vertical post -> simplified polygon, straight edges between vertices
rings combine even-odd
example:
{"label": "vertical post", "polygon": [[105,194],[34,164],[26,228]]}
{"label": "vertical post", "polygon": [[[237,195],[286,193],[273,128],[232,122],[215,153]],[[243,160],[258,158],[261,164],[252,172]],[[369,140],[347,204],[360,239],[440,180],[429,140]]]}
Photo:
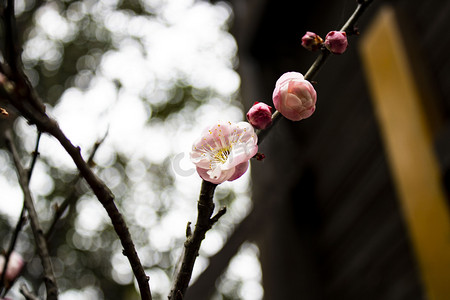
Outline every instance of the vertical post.
{"label": "vertical post", "polygon": [[427,106],[434,105],[432,97],[424,98],[421,88],[425,83],[416,80],[411,61],[407,54],[410,49],[405,46],[393,9],[385,6],[379,12],[369,30],[365,32],[360,45],[360,51],[372,97],[399,197],[426,291],[429,299],[438,300],[449,299],[450,291],[450,212],[445,197],[438,163],[433,150],[433,137],[430,120],[427,115]]}

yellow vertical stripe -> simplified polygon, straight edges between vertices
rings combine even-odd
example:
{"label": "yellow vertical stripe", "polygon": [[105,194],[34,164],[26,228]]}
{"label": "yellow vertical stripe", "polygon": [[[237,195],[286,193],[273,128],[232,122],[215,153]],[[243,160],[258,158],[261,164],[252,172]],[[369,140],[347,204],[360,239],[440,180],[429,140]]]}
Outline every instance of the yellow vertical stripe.
{"label": "yellow vertical stripe", "polygon": [[420,89],[423,82],[416,82],[414,76],[400,32],[393,9],[385,6],[379,12],[370,28],[365,32],[360,45],[360,50],[380,127],[400,200],[428,297],[433,300],[450,300],[450,216],[441,181],[441,176],[436,158],[433,151],[433,138],[423,105],[435,99],[421,99]]}

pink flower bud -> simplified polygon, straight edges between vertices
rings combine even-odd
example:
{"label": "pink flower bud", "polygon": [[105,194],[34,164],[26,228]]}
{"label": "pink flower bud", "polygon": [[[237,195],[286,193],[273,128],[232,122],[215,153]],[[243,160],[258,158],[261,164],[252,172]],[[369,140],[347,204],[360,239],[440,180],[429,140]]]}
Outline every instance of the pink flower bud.
{"label": "pink flower bud", "polygon": [[268,105],[264,103],[260,102],[255,102],[253,106],[250,109],[247,114],[247,119],[252,126],[257,129],[264,129],[268,127],[272,122],[272,116],[271,107]]}
{"label": "pink flower bud", "polygon": [[313,32],[309,32],[309,30],[302,38],[302,46],[308,50],[310,51],[314,51],[319,50],[323,43],[323,39],[320,36]]}
{"label": "pink flower bud", "polygon": [[273,102],[276,109],[286,118],[293,121],[298,121],[307,118],[312,115],[315,110],[315,106],[317,98],[316,91],[310,82],[304,79],[303,75],[297,72],[289,72],[284,74],[277,80],[273,94]]}
{"label": "pink flower bud", "polygon": [[[11,283],[19,276],[22,269],[24,265],[24,262],[22,256],[16,252],[12,252],[9,258],[5,276],[5,280],[7,283]],[[5,262],[5,258],[4,256],[0,256],[0,276],[2,273]]]}
{"label": "pink flower bud", "polygon": [[329,51],[335,54],[342,54],[346,49],[348,45],[347,37],[345,31],[332,31],[327,34],[324,44]]}

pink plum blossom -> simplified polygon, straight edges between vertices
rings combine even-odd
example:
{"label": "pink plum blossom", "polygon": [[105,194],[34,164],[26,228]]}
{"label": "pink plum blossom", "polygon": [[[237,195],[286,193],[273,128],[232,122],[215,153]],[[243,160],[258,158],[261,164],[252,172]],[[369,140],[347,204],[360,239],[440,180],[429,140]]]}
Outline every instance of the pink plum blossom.
{"label": "pink plum blossom", "polygon": [[315,110],[315,107],[317,96],[315,89],[309,81],[305,80],[303,74],[296,72],[288,72],[284,74],[277,80],[273,94],[273,102],[276,109],[286,118],[293,121],[298,121],[310,117]]}
{"label": "pink plum blossom", "polygon": [[[4,277],[6,282],[9,283],[13,282],[20,274],[21,271],[24,265],[24,261],[22,257],[19,253],[13,251],[10,256],[9,259],[5,275]],[[0,276],[1,276],[4,266],[5,262],[5,258],[4,256],[0,256]]]}
{"label": "pink plum blossom", "polygon": [[340,54],[344,53],[347,48],[348,44],[346,32],[344,31],[331,31],[326,36],[324,44],[327,49],[331,52],[335,54]]}
{"label": "pink plum blossom", "polygon": [[323,39],[320,36],[313,32],[307,31],[305,35],[302,38],[302,46],[308,50],[310,51],[314,51],[319,50],[323,43]]}
{"label": "pink plum blossom", "polygon": [[193,144],[191,154],[191,161],[196,165],[197,171],[201,178],[207,181],[217,184],[227,181],[232,181],[240,177],[247,171],[249,164],[249,159],[253,157],[257,152],[258,148],[257,141],[257,137],[252,126],[246,122],[233,123],[220,121],[215,124],[205,129],[199,139]]}
{"label": "pink plum blossom", "polygon": [[252,126],[257,129],[264,129],[271,125],[272,121],[272,114],[271,107],[268,105],[264,103],[260,102],[255,102],[253,106],[250,109],[247,114],[247,119]]}

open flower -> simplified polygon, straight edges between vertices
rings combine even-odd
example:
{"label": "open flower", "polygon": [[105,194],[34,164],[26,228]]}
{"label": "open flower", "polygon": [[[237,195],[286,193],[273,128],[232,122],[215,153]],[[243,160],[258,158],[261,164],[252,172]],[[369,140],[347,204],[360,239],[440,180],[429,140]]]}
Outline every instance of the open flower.
{"label": "open flower", "polygon": [[312,115],[315,110],[315,107],[317,96],[315,89],[309,81],[305,80],[302,74],[297,72],[288,72],[284,74],[277,80],[273,94],[273,102],[276,109],[286,118],[293,121],[298,121],[307,118]]}
{"label": "open flower", "polygon": [[257,152],[258,148],[257,141],[257,137],[252,126],[246,122],[233,123],[220,121],[215,124],[205,129],[199,139],[193,144],[191,154],[191,161],[196,165],[198,173],[202,179],[217,184],[227,181],[231,181],[240,177],[247,171],[249,164],[249,159],[253,157]]}

